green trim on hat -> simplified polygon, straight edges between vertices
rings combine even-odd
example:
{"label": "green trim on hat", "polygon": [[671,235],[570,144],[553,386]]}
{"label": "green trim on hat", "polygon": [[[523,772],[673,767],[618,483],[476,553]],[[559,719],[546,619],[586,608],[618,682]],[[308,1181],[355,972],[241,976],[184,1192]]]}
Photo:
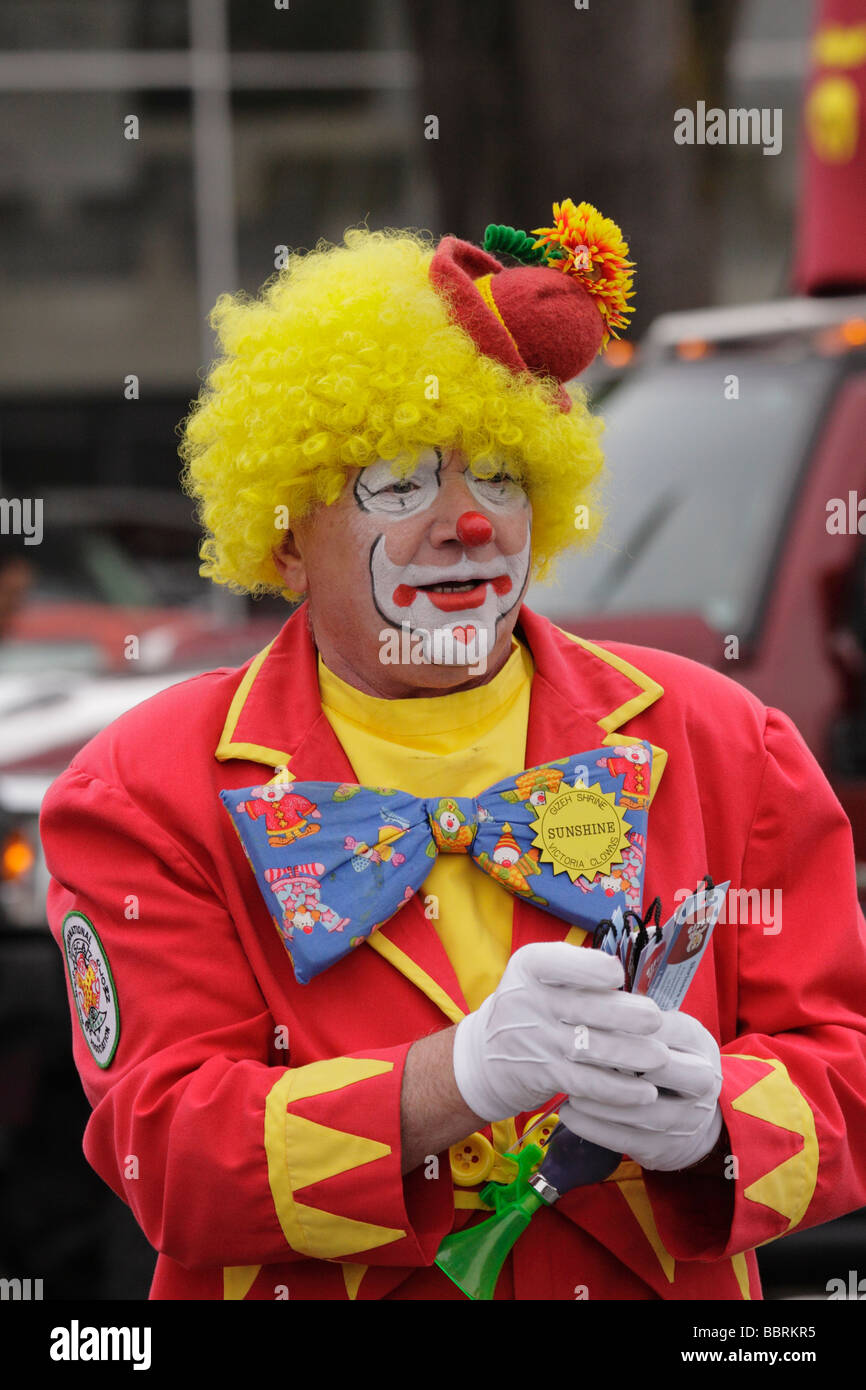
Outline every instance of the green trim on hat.
{"label": "green trim on hat", "polygon": [[505,253],[527,265],[548,264],[551,260],[562,259],[563,251],[553,250],[535,244],[535,238],[524,232],[509,226],[498,224],[489,224],[484,231],[483,249],[490,254]]}

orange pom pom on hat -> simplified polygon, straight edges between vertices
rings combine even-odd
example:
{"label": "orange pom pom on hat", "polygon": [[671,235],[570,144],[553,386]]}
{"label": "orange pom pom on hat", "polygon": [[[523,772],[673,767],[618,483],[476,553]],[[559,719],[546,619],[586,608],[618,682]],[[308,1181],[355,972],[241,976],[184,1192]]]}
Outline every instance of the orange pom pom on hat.
{"label": "orange pom pom on hat", "polygon": [[[628,321],[634,264],[626,259],[629,249],[618,226],[585,201],[577,206],[569,199],[553,205],[554,226],[527,233],[493,223],[486,229],[483,249],[449,235],[443,238],[435,250],[429,271],[432,284],[448,303],[451,316],[471,337],[481,351],[516,373],[525,372],[559,381],[560,408],[569,410],[572,402],[562,385],[580,373]],[[500,250],[527,264],[507,268],[491,253]]]}

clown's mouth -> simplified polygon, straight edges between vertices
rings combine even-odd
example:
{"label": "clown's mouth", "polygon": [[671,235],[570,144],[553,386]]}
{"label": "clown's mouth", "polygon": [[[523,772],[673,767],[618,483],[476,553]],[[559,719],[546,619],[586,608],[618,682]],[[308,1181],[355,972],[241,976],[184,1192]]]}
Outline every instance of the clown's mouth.
{"label": "clown's mouth", "polygon": [[393,601],[397,607],[411,607],[419,593],[428,596],[432,604],[441,611],[457,611],[481,606],[485,600],[488,582],[499,596],[511,591],[512,582],[509,576],[503,575],[489,579],[472,579],[414,586],[403,584],[398,585],[393,594]]}

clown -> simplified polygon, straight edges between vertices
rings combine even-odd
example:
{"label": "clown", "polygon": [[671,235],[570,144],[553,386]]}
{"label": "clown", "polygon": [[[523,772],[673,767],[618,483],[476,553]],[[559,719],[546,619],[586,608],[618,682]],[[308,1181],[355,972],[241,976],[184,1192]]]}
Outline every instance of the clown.
{"label": "clown", "polygon": [[650,788],[647,764],[648,756],[646,749],[639,745],[614,747],[611,756],[597,761],[597,766],[604,767],[614,776],[625,776],[620,800],[622,805],[641,808],[648,804]]}
{"label": "clown", "polygon": [[628,906],[634,909],[639,907],[641,898],[642,868],[644,861],[644,838],[638,831],[630,830],[627,834],[628,847],[623,849],[621,860],[607,875],[597,874],[590,880],[580,877],[575,881],[582,892],[588,893],[594,885],[599,885],[607,897],[613,897],[619,893],[624,894]]}
{"label": "clown", "polygon": [[[628,323],[633,268],[620,230],[591,205],[565,200],[531,233],[491,224],[483,245],[356,229],[339,245],[293,256],[258,299],[223,296],[212,315],[221,349],[184,430],[185,483],[205,527],[202,572],[221,585],[302,601],[270,644],[238,671],[216,671],[172,687],[124,715],[77,756],[46,797],[43,819],[51,927],[60,945],[69,913],[92,922],[117,988],[120,1030],[107,1063],[79,1028],[75,1054],[93,1111],[85,1138],[88,1160],[129,1205],[158,1254],[153,1298],[272,1300],[279,1285],[301,1300],[445,1299],[460,1296],[433,1262],[445,1235],[484,1214],[481,1176],[507,1182],[525,1128],[552,1100],[573,1132],[624,1157],[612,1176],[536,1215],[538,1239],[515,1245],[499,1278],[499,1298],[573,1301],[576,1277],[599,1299],[729,1299],[760,1297],[755,1246],[866,1203],[866,950],[848,822],[790,721],[720,674],[662,652],[571,636],[524,604],[529,579],[547,577],[565,546],[591,543],[602,523],[600,427],[575,379]],[[590,751],[605,747],[634,804],[649,805],[647,844],[634,840],[608,876],[639,879],[668,906],[707,872],[745,889],[784,891],[785,932],[779,939],[751,926],[714,932],[682,1009],[662,1014],[652,1000],[625,993],[619,961],[591,949],[592,930],[567,925],[533,894],[538,850],[521,851],[519,818],[560,790],[562,759],[582,759],[578,783],[590,784]],[[440,853],[391,917],[308,985],[299,984],[220,800],[262,783],[245,813],[264,817],[272,847],[328,831],[328,808],[358,787],[398,789],[441,808],[434,830],[446,849],[466,833],[465,803],[501,781],[515,788],[514,811],[480,874],[467,853]],[[309,864],[274,878],[292,932],[329,928]],[[266,785],[275,767],[299,783],[319,783],[314,802]],[[141,921],[122,920],[118,867],[141,895]],[[390,870],[376,865],[352,882],[371,899]],[[128,1153],[141,1154],[146,1183],[124,1180]],[[657,748],[651,779],[637,740]],[[293,1041],[290,1058],[273,1043],[283,1026]],[[359,863],[380,850],[361,841]],[[578,505],[591,524],[575,532]]]}
{"label": "clown", "polygon": [[311,822],[320,819],[320,811],[308,798],[290,791],[288,787],[279,783],[255,788],[253,798],[238,804],[237,810],[246,814],[254,820],[264,816],[269,843],[274,847],[284,847],[303,837],[318,833],[320,826]]}
{"label": "clown", "polygon": [[563,772],[551,767],[538,769],[532,773],[523,774],[515,779],[515,788],[500,794],[505,801],[522,803],[528,808],[536,808],[545,805],[550,797],[558,791],[563,779]]}
{"label": "clown", "polygon": [[436,806],[431,824],[433,843],[428,849],[428,854],[433,855],[434,847],[441,852],[460,852],[468,849],[474,839],[474,828],[466,824],[466,816],[453,798],[442,798]]}
{"label": "clown", "polygon": [[[494,256],[446,236],[432,255],[422,238],[355,232],[321,258],[295,257],[252,316],[260,319],[271,346],[266,361],[248,332],[250,310],[224,299],[214,321],[233,348],[188,422],[183,447],[187,482],[210,534],[203,546],[203,572],[221,583],[298,598],[330,570],[333,545],[339,544],[347,579],[338,596],[323,591],[318,609],[322,660],[339,676],[361,679],[360,689],[390,698],[482,684],[511,654],[511,631],[530,577],[548,574],[557,551],[575,543],[575,506],[589,506],[590,524],[576,539],[587,545],[600,528],[600,512],[594,505],[603,462],[597,421],[589,414],[582,391],[563,388],[627,322],[632,281],[626,246],[616,226],[590,207],[565,201],[550,235],[551,266],[525,265],[506,270]],[[357,647],[375,622],[378,647],[407,627],[426,659],[414,664],[376,661],[375,681]],[[225,429],[223,391],[246,390],[254,357],[257,430]],[[588,236],[597,248],[592,273],[573,266],[570,252]],[[328,641],[327,628],[340,632],[340,643]],[[482,656],[484,671],[470,674]]]}
{"label": "clown", "polygon": [[539,905],[545,905],[545,900],[534,893],[527,878],[540,872],[538,867],[539,853],[537,849],[522,850],[513,835],[511,826],[506,823],[491,855],[483,851],[478,857],[479,866],[493,878],[508,883],[513,892],[523,895]]}
{"label": "clown", "polygon": [[310,935],[318,922],[329,932],[342,931],[350,922],[350,918],[342,917],[320,900],[320,877],[324,870],[324,865],[314,862],[299,865],[291,868],[265,870],[265,877],[281,908],[280,931],[288,941],[292,940],[296,928]]}

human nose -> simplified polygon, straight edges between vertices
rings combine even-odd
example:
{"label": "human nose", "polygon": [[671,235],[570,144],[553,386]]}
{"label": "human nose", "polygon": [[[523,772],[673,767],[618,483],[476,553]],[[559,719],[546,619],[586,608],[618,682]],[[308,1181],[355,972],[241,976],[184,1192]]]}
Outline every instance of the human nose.
{"label": "human nose", "polygon": [[475,502],[462,478],[458,482],[455,478],[453,486],[443,488],[440,500],[443,504],[431,529],[430,538],[433,544],[441,544],[455,539],[467,550],[488,545],[494,539],[494,525],[487,516],[475,509]]}
{"label": "human nose", "polygon": [[451,520],[437,519],[431,531],[431,539],[434,544],[440,544],[455,537],[466,550],[482,547],[490,543],[494,536],[494,527],[490,520],[481,513],[473,510],[467,510],[460,513],[455,521]]}
{"label": "human nose", "polygon": [[474,511],[466,511],[459,518],[456,525],[457,536],[466,547],[473,547],[487,544],[493,538],[493,526],[489,519],[481,513]]}

